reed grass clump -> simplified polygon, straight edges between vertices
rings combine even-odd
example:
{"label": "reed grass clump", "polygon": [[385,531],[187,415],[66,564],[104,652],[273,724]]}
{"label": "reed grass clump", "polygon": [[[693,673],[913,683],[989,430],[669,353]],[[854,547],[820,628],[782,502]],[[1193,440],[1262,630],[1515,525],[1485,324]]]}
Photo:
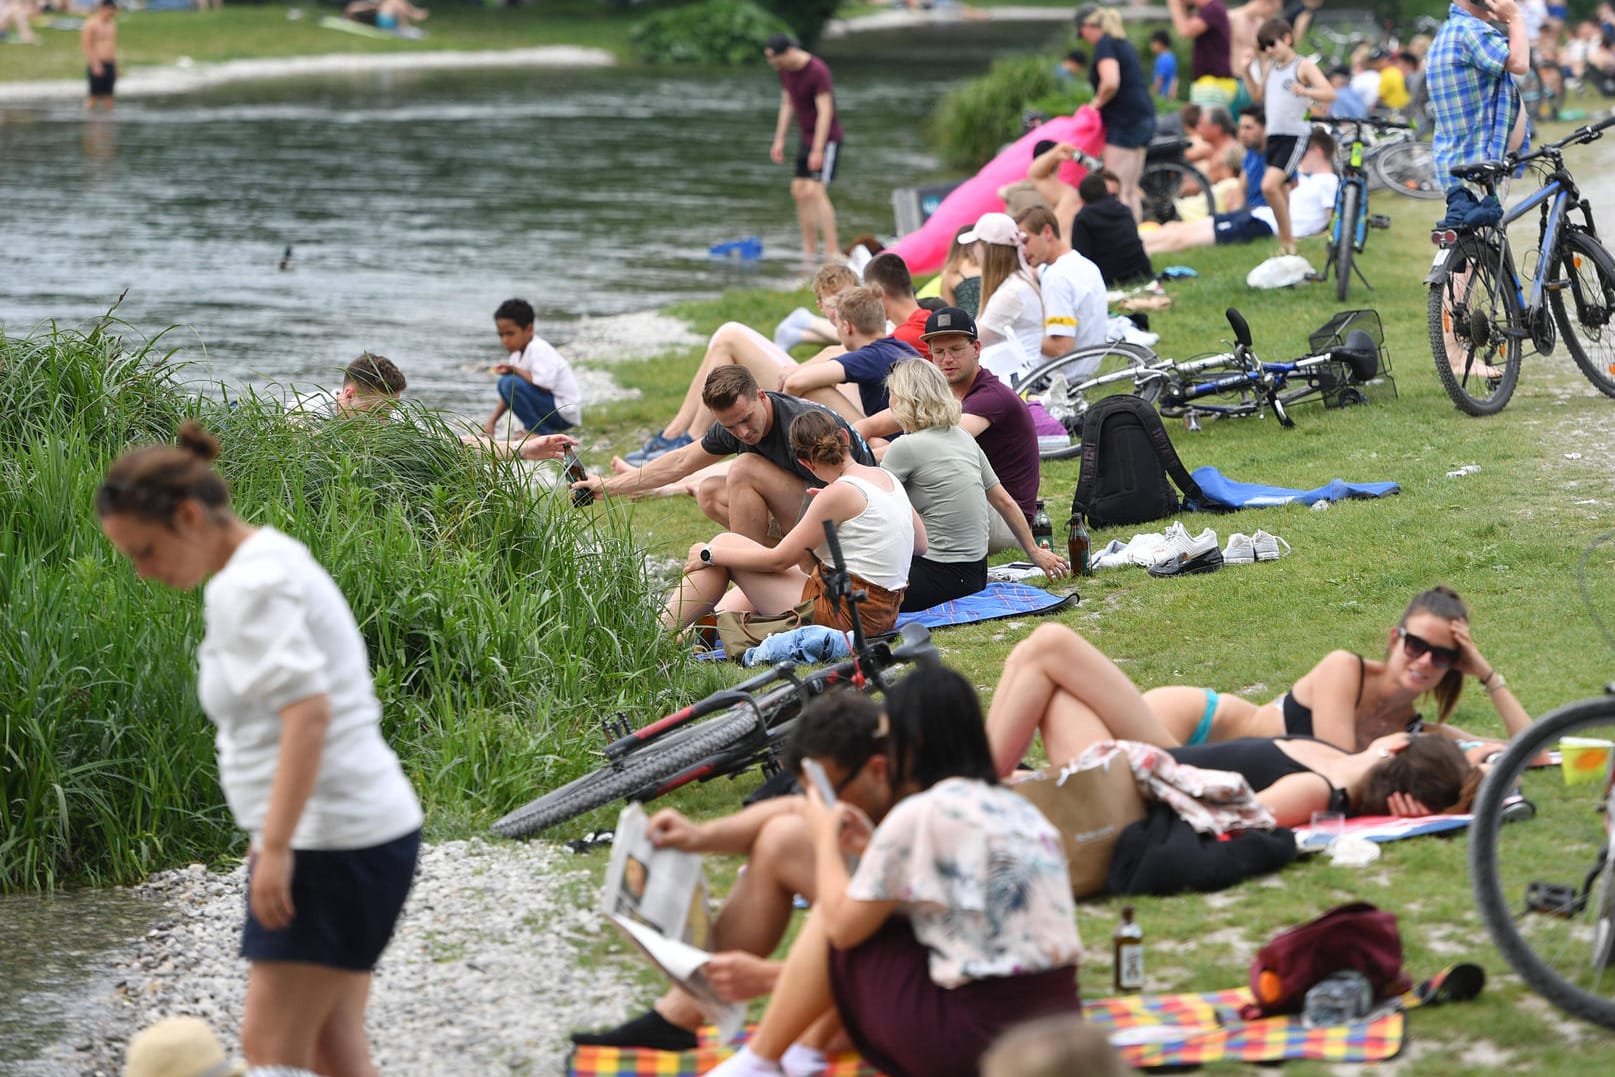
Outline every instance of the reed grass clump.
{"label": "reed grass clump", "polygon": [[202,633],[200,598],[140,581],[100,534],[92,506],[94,488],[112,460],[128,445],[171,438],[181,419],[192,414],[218,433],[237,512],[250,522],[275,526],[306,543],[347,594],[371,653],[386,729],[428,809],[429,827],[452,831],[475,826],[589,766],[601,714],[669,709],[706,687],[655,626],[638,544],[622,516],[573,511],[567,498],[533,486],[528,468],[465,448],[432,416],[412,410],[384,424],[370,419],[297,421],[277,401],[248,394],[231,408],[194,396],[156,342],[132,348],[108,324],[79,333],[52,328],[23,339],[0,339],[0,726],[0,891],[133,879],[162,866],[221,857],[239,845],[216,783],[211,728],[195,700],[195,649]]}

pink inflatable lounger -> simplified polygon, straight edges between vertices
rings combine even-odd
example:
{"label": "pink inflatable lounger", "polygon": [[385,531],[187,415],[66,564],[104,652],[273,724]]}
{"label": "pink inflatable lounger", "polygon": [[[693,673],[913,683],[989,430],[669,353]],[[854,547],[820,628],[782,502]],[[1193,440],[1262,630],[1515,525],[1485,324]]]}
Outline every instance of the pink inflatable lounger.
{"label": "pink inflatable lounger", "polygon": [[[983,213],[1005,210],[997,191],[1003,186],[1023,179],[1032,160],[1034,145],[1043,140],[1065,141],[1096,157],[1103,151],[1104,128],[1097,111],[1084,106],[1071,116],[1055,117],[1032,129],[1001,151],[973,177],[954,189],[918,230],[907,234],[887,249],[901,256],[914,276],[940,271],[950,244],[959,227],[973,222]],[[1061,165],[1060,178],[1074,187],[1087,171],[1072,161]]]}

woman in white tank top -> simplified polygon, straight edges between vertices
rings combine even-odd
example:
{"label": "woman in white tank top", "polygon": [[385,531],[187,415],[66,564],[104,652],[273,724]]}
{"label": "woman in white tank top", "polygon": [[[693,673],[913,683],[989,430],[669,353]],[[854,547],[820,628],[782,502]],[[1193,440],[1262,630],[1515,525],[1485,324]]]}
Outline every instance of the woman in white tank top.
{"label": "woman in white tank top", "polygon": [[847,569],[870,598],[860,609],[864,629],[872,635],[892,630],[912,556],[927,549],[924,529],[901,484],[890,473],[855,462],[842,429],[828,413],[808,412],[797,417],[790,428],[791,447],[803,464],[827,485],[813,496],[799,523],[772,549],[733,532],[720,533],[709,543],[692,545],[680,585],[669,595],[661,620],[671,630],[680,630],[715,609],[780,614],[808,600],[815,600],[814,623],[848,628],[822,600],[818,564],[829,560],[824,544],[824,520],[834,520]]}

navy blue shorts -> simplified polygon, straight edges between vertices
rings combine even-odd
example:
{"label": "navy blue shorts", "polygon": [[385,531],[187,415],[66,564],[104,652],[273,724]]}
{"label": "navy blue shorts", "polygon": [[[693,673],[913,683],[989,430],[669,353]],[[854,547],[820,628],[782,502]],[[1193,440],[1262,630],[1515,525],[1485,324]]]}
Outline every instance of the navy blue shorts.
{"label": "navy blue shorts", "polygon": [[821,168],[817,170],[809,169],[810,144],[805,142],[799,145],[798,152],[795,162],[794,174],[796,178],[805,178],[817,181],[827,185],[833,181],[839,162],[841,142],[831,140],[826,144]]}
{"label": "navy blue shorts", "polygon": [[250,885],[240,955],[250,961],[280,961],[313,964],[353,972],[371,972],[390,939],[413,880],[421,841],[420,830],[377,846],[354,850],[295,850],[291,894],[296,916],[284,930],[268,930],[252,916]]}
{"label": "navy blue shorts", "polygon": [[1111,125],[1107,124],[1105,134],[1105,144],[1122,149],[1134,149],[1146,146],[1153,138],[1156,128],[1156,116],[1149,115],[1131,123]]}
{"label": "navy blue shorts", "polygon": [[1215,243],[1219,245],[1250,242],[1259,239],[1271,237],[1275,234],[1272,228],[1262,218],[1256,217],[1248,210],[1241,209],[1230,213],[1215,215],[1213,219]]}

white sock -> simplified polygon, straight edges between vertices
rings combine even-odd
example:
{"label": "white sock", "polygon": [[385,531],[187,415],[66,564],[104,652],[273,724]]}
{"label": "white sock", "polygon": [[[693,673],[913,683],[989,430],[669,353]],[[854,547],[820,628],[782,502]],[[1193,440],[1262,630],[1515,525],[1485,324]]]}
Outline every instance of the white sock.
{"label": "white sock", "polygon": [[820,1077],[827,1071],[828,1065],[827,1055],[823,1051],[798,1044],[793,1044],[784,1053],[780,1061],[780,1065],[786,1077]]}
{"label": "white sock", "polygon": [[814,322],[815,314],[805,308],[798,307],[783,319],[774,331],[774,342],[782,350],[788,352],[794,347],[802,343],[806,329]]}
{"label": "white sock", "polygon": [[749,1046],[744,1046],[732,1056],[708,1072],[708,1077],[781,1077],[785,1072],[778,1062],[763,1059],[753,1054]]}

